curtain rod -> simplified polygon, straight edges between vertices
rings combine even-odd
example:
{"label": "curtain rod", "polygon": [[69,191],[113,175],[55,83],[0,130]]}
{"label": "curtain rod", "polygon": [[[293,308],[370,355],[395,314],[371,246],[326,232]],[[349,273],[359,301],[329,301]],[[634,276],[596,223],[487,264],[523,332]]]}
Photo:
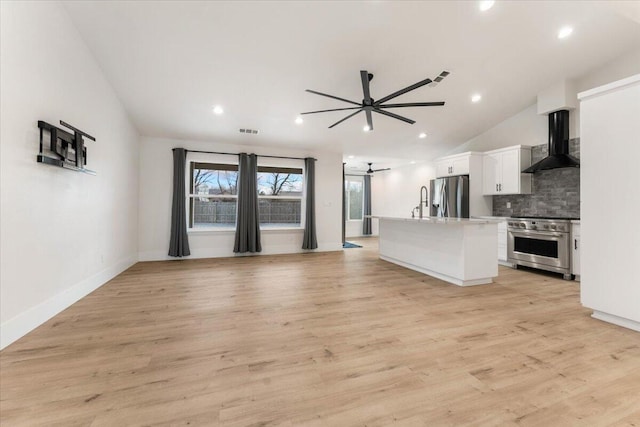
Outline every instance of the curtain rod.
{"label": "curtain rod", "polygon": [[[239,155],[240,153],[217,152],[210,151],[194,150],[189,150],[185,149],[186,152],[202,153],[209,154],[233,155]],[[258,157],[273,158],[285,159],[300,160],[304,160],[307,158],[293,157],[280,156],[262,155],[257,155]],[[313,158],[312,159],[316,161],[318,160],[314,158]],[[172,151],[176,149],[177,148],[173,148]]]}

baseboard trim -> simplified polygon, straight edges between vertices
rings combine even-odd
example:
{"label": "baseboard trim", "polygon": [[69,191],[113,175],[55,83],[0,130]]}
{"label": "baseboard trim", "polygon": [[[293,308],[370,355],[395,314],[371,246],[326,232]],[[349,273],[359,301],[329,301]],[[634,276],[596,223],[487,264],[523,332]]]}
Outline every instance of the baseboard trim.
{"label": "baseboard trim", "polygon": [[472,286],[490,284],[493,282],[492,277],[464,280],[428,269],[384,255],[379,255],[379,258],[385,261],[390,262],[415,271],[422,273],[459,286]]}
{"label": "baseboard trim", "polygon": [[640,332],[640,322],[618,316],[600,311],[594,310],[592,316],[593,318],[620,326],[636,331]]}
{"label": "baseboard trim", "polygon": [[319,243],[318,248],[314,250],[304,250],[299,247],[293,247],[289,245],[279,245],[268,248],[263,247],[263,251],[259,253],[236,254],[231,250],[220,251],[218,248],[199,248],[191,250],[191,255],[183,258],[168,256],[166,251],[147,251],[138,253],[138,261],[158,261],[188,259],[217,258],[225,258],[241,256],[253,256],[274,255],[319,252],[339,251],[343,250],[341,241],[337,243]]}
{"label": "baseboard trim", "polygon": [[6,347],[27,334],[53,317],[110,280],[136,263],[138,261],[132,257],[121,261],[81,281],[41,303],[27,310],[8,320],[0,325],[0,350]]}

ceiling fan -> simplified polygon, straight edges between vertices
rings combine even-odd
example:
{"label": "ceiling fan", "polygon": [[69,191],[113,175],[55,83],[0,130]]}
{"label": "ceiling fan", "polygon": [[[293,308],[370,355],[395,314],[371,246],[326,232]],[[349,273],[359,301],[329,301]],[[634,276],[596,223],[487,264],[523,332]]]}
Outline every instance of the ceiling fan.
{"label": "ceiling fan", "polygon": [[373,170],[372,167],[372,163],[368,163],[369,168],[368,169],[366,172],[368,174],[374,174],[372,173],[383,171],[389,170],[392,168],[385,168]]}
{"label": "ceiling fan", "polygon": [[313,111],[301,113],[303,115],[334,111],[353,110],[357,110],[328,127],[332,128],[339,124],[363,111],[365,112],[366,116],[368,131],[373,131],[372,112],[374,112],[403,121],[413,125],[415,121],[385,110],[391,108],[412,107],[443,106],[445,102],[421,102],[390,104],[384,104],[388,101],[406,93],[426,85],[435,86],[451,73],[447,71],[442,71],[436,78],[432,80],[428,78],[397,91],[378,100],[371,98],[369,85],[374,75],[362,69],[360,73],[364,97],[361,103],[308,89],[305,91],[315,94],[345,102],[357,106],[352,107]]}

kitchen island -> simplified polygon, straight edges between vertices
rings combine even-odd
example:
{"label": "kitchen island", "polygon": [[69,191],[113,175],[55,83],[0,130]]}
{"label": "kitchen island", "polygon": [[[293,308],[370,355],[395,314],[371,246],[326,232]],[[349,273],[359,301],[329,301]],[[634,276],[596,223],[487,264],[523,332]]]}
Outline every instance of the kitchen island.
{"label": "kitchen island", "polygon": [[448,218],[428,217],[420,219],[376,216],[371,217],[379,219],[379,255],[381,259],[440,279],[461,286],[467,286],[491,283],[493,277],[498,276],[498,263],[497,250],[498,242],[497,221],[482,219]]}

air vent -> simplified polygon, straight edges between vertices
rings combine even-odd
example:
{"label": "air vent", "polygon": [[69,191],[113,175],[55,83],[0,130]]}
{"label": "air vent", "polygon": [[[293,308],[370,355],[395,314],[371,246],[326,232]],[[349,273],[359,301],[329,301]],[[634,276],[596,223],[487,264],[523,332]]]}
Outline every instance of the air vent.
{"label": "air vent", "polygon": [[250,129],[246,129],[242,128],[238,130],[240,133],[253,134],[255,135],[258,134],[259,131],[258,130]]}

